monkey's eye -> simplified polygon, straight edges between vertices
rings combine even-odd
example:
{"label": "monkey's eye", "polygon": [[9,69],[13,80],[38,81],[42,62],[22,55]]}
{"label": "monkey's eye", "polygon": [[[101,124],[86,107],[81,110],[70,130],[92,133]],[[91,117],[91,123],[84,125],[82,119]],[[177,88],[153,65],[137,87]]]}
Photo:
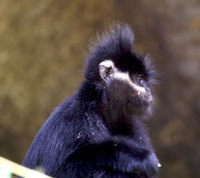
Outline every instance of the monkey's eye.
{"label": "monkey's eye", "polygon": [[138,82],[139,81],[144,80],[144,76],[142,74],[138,74],[137,77]]}
{"label": "monkey's eye", "polygon": [[143,84],[145,79],[143,74],[138,74],[136,80],[137,78],[137,82],[142,85]]}

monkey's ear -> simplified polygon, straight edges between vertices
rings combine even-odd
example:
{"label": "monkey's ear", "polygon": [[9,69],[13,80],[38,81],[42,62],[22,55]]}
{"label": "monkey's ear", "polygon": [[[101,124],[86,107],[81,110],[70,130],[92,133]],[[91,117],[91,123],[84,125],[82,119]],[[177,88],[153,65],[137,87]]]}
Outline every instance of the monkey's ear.
{"label": "monkey's ear", "polygon": [[99,72],[101,79],[103,79],[105,81],[109,80],[111,76],[114,72],[115,70],[114,63],[110,60],[106,60],[102,62],[99,64]]}

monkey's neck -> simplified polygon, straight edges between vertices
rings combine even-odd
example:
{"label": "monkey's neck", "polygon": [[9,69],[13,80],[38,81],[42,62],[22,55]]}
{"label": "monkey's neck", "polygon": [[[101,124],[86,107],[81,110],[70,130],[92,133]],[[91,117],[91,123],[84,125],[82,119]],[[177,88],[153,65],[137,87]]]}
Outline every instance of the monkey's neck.
{"label": "monkey's neck", "polygon": [[113,114],[110,114],[114,111],[110,112],[108,112],[108,111],[104,113],[103,118],[102,116],[103,121],[111,134],[111,135],[116,136],[128,137],[139,143],[147,144],[148,146],[149,140],[149,139],[144,127],[143,123],[135,117],[134,116],[130,117],[123,115],[118,115],[118,117],[113,117]]}
{"label": "monkey's neck", "polygon": [[[105,104],[101,104],[99,108],[99,112],[102,119],[108,129],[112,135],[120,135],[129,136],[134,135],[134,129],[133,131],[134,125],[133,118],[129,117],[130,116],[125,116],[122,111],[124,109],[119,106],[119,105],[121,105],[118,103],[112,104],[110,103]],[[114,106],[115,104],[118,105],[118,106]]]}
{"label": "monkey's neck", "polygon": [[128,123],[125,121],[121,121],[126,118],[123,118],[118,120],[110,126],[110,130],[113,136],[114,135],[119,135],[128,136],[132,136],[134,135],[133,124],[134,123]]}
{"label": "monkey's neck", "polygon": [[138,142],[148,143],[148,137],[146,133],[142,122],[137,114],[135,115],[132,113],[130,114],[125,111],[127,111],[126,106],[124,103],[116,102],[118,101],[108,100],[107,98],[106,102],[102,102],[99,106],[100,115],[104,123],[111,135],[116,136],[130,137],[132,139]]}

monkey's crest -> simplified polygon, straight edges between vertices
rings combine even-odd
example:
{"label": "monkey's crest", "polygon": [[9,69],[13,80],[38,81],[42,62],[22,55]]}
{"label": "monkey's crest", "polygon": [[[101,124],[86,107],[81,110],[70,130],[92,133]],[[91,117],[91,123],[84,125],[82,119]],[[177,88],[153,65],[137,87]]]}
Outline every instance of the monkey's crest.
{"label": "monkey's crest", "polygon": [[99,65],[102,61],[110,59],[113,61],[117,68],[124,72],[128,71],[134,73],[140,73],[141,71],[145,73],[147,80],[149,80],[149,83],[152,82],[152,78],[153,78],[155,73],[148,57],[138,55],[135,53],[133,44],[134,42],[134,35],[130,27],[127,25],[114,24],[109,30],[102,35],[98,35],[97,41],[94,45],[90,47],[90,54],[87,59],[86,63],[85,76],[86,79],[92,81],[96,81],[100,80],[99,69],[98,71]]}
{"label": "monkey's crest", "polygon": [[128,53],[132,53],[133,49],[134,34],[133,33],[131,29],[127,24],[123,26],[119,24],[115,24],[111,27],[110,27],[108,31],[101,35],[98,35],[96,43],[95,43],[91,46],[90,47],[90,54],[88,57],[86,64],[86,68],[85,75],[86,79],[95,79],[99,78],[98,71],[98,66],[103,60],[108,59],[117,59]]}

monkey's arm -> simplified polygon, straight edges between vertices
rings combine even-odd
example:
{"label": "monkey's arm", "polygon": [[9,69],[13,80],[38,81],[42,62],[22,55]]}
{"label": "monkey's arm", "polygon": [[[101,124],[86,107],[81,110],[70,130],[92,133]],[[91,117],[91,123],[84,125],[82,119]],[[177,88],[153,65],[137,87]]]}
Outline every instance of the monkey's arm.
{"label": "monkey's arm", "polygon": [[158,167],[157,165],[158,161],[154,153],[147,149],[133,144],[129,145],[126,143],[118,141],[116,139],[96,144],[89,144],[79,149],[72,153],[62,165],[59,172],[57,177],[67,177],[65,176],[72,177],[127,177],[148,178],[152,178],[158,171]]}

